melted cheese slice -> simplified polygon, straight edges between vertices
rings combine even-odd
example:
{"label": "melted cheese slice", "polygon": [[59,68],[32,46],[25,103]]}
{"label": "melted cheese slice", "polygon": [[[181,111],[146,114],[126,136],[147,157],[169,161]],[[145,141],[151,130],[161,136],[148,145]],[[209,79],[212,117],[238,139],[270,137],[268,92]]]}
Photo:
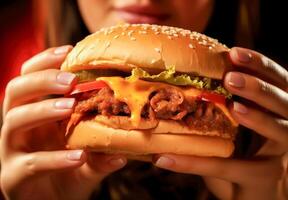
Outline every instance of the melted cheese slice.
{"label": "melted cheese slice", "polygon": [[[191,97],[198,98],[201,94],[201,90],[193,88],[187,88],[179,89],[179,87],[163,83],[157,82],[158,83],[139,80],[127,80],[121,77],[103,77],[96,79],[103,81],[114,91],[114,95],[117,100],[124,102],[129,106],[131,113],[131,118],[130,118],[132,125],[138,127],[141,119],[141,114],[142,110],[146,103],[148,103],[150,94],[155,91],[166,88],[173,88],[177,90],[182,93],[186,97]],[[232,117],[225,105],[214,103],[228,118],[231,122],[233,126],[237,126],[238,124]]]}

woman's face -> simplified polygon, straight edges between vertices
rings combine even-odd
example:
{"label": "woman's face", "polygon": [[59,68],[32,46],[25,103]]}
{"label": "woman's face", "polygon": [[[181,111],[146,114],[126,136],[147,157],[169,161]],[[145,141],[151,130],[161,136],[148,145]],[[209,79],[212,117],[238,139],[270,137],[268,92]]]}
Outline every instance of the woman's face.
{"label": "woman's face", "polygon": [[85,23],[90,32],[94,32],[103,27],[114,25],[121,22],[134,23],[144,23],[166,25],[175,26],[200,32],[204,30],[207,24],[213,9],[214,0],[78,0],[78,4]]}

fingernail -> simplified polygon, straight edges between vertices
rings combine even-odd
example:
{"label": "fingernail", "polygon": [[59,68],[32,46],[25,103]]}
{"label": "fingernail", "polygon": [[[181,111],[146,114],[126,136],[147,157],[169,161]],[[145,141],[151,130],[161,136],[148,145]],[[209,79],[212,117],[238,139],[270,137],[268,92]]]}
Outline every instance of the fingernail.
{"label": "fingernail", "polygon": [[248,112],[248,111],[247,107],[242,104],[241,104],[237,102],[233,102],[233,107],[234,111],[235,111],[241,114],[247,114]]}
{"label": "fingernail", "polygon": [[176,162],[170,158],[162,156],[163,157],[158,158],[158,159],[155,164],[156,166],[165,168],[168,167],[170,167]]}
{"label": "fingernail", "polygon": [[81,159],[83,152],[83,150],[75,150],[68,152],[66,155],[66,156],[68,160],[77,161]]}
{"label": "fingernail", "polygon": [[232,50],[232,56],[240,62],[244,63],[248,63],[251,62],[252,58],[252,54],[248,52],[247,51],[247,50],[237,48],[236,50],[235,48],[233,52]]}
{"label": "fingernail", "polygon": [[68,52],[71,48],[71,46],[70,45],[66,45],[64,46],[58,47],[54,50],[54,54],[59,55],[60,54],[64,54]]}
{"label": "fingernail", "polygon": [[66,72],[60,72],[57,76],[57,81],[58,83],[66,85],[70,85],[76,77],[76,75],[72,73]]}
{"label": "fingernail", "polygon": [[75,102],[75,99],[71,98],[69,99],[62,99],[55,102],[55,108],[60,109],[69,109],[73,107]]}
{"label": "fingernail", "polygon": [[108,162],[111,166],[115,167],[119,167],[124,166],[126,162],[125,161],[123,158],[113,158],[108,161]]}
{"label": "fingernail", "polygon": [[228,83],[229,85],[234,87],[241,88],[245,87],[245,80],[242,74],[238,73],[229,72],[227,75]]}

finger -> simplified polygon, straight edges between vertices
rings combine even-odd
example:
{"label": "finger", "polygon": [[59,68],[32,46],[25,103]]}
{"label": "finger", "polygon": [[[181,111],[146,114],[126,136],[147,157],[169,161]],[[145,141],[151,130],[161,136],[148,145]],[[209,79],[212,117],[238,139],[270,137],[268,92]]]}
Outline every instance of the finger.
{"label": "finger", "polygon": [[[124,167],[126,165],[127,161],[127,160],[123,155],[113,154],[91,153],[87,153],[87,161],[83,166],[81,169],[81,177],[83,177],[83,180],[89,180],[89,185],[90,183],[92,187],[94,186],[95,188],[95,184],[98,183],[109,174]],[[93,180],[93,183],[90,181]]]}
{"label": "finger", "polygon": [[284,118],[288,118],[288,93],[264,81],[250,75],[238,72],[230,72],[226,74],[224,81],[225,87],[232,93],[250,100],[274,112],[279,115],[283,116]]}
{"label": "finger", "polygon": [[272,60],[261,54],[255,51],[243,48],[235,47],[233,48],[232,48],[229,54],[231,60],[234,65],[248,70],[249,71],[253,71],[258,76],[264,80],[268,81],[266,82],[274,83],[281,88],[286,91],[288,91],[288,71]]}
{"label": "finger", "polygon": [[24,63],[21,68],[21,73],[22,75],[42,70],[52,68],[58,69],[68,53],[69,52],[70,52],[73,47],[70,45],[67,45],[63,46],[50,48],[45,51],[41,52],[41,53],[36,55]]}
{"label": "finger", "polygon": [[123,167],[126,163],[127,162],[126,158],[122,155],[115,154],[111,154],[93,153],[89,153],[88,156],[87,163],[93,170],[104,173],[111,173],[111,172]]}
{"label": "finger", "polygon": [[288,137],[288,121],[283,119],[278,118],[270,114],[251,107],[246,106],[238,102],[233,102],[233,105],[230,111],[233,117],[241,124],[253,130],[263,136],[277,142],[278,143],[284,145],[284,147],[288,148],[288,143],[287,145]]}
{"label": "finger", "polygon": [[43,152],[37,152],[28,154],[22,158],[24,161],[25,168],[26,174],[30,176],[43,174],[44,173],[52,173],[50,172],[66,169],[78,167],[85,163],[86,159],[87,159],[85,153],[81,150],[69,150],[65,151]]}
{"label": "finger", "polygon": [[247,184],[255,183],[255,181],[266,182],[268,177],[274,177],[278,180],[281,175],[282,169],[280,164],[275,164],[276,162],[280,163],[279,159],[267,159],[250,161],[238,160],[234,160],[223,158],[214,158],[190,156],[174,155],[169,154],[165,154],[158,157],[155,161],[155,165],[159,167],[173,171],[178,172],[218,178],[236,183]]}
{"label": "finger", "polygon": [[[16,182],[18,183],[25,179],[37,176],[44,175],[60,171],[67,170],[79,167],[84,164],[87,158],[83,150],[66,150],[64,151],[40,152],[31,153],[24,155],[22,154],[17,156],[12,159],[7,161],[2,170],[6,173],[2,178],[9,180],[9,182]],[[9,169],[6,168],[9,167]]]}
{"label": "finger", "polygon": [[28,130],[39,126],[43,124],[59,120],[69,117],[71,115],[75,100],[72,98],[60,98],[58,99],[51,99],[35,103],[25,105],[14,108],[9,111],[5,117],[1,133],[1,136],[4,142],[9,142],[11,145],[17,142],[17,139],[25,140],[19,136],[19,132],[23,132]]}
{"label": "finger", "polygon": [[47,95],[54,94],[64,94],[70,91],[76,81],[76,77],[74,74],[53,69],[48,69],[50,70],[45,70],[28,74],[23,76],[18,77],[14,79],[9,82],[6,88],[4,103],[3,110],[3,118],[7,112],[7,111],[30,100]]}

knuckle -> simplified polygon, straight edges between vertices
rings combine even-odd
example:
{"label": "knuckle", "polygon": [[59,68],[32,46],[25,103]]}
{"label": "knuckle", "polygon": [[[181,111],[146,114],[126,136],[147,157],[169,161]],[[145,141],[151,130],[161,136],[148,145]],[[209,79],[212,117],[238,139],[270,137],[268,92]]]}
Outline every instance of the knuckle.
{"label": "knuckle", "polygon": [[40,72],[44,73],[43,74],[47,76],[47,73],[52,74],[58,74],[59,72],[59,70],[55,69],[46,69]]}
{"label": "knuckle", "polygon": [[33,175],[37,174],[37,157],[33,154],[29,154],[24,161],[24,168],[27,174],[27,176],[35,176]]}
{"label": "knuckle", "polygon": [[1,136],[3,141],[1,144],[2,147],[6,148],[3,143],[5,141],[9,143],[5,144],[6,145],[11,145],[11,137],[14,133],[17,126],[15,126],[15,116],[16,108],[13,108],[9,111],[8,111],[4,118],[2,127],[1,128]]}
{"label": "knuckle", "polygon": [[13,123],[14,120],[15,122],[14,117],[14,111],[15,109],[13,108],[9,111],[8,111],[3,121],[3,125],[1,130],[1,134],[3,131],[3,134],[11,132],[11,126]]}
{"label": "knuckle", "polygon": [[50,82],[53,81],[54,75],[55,77],[58,72],[58,71],[54,69],[47,69],[42,71],[36,72],[36,73],[34,77],[35,83],[35,84],[39,84],[39,86],[42,85],[42,86],[46,84],[48,83],[46,82]]}
{"label": "knuckle", "polygon": [[40,53],[35,55],[29,59],[27,60],[22,64],[20,72],[21,72],[21,75],[23,75],[33,72],[33,70],[31,70],[31,66],[32,68],[37,62],[41,60],[42,61],[49,60],[51,57],[51,53],[55,50],[53,49],[55,48],[51,47]]}
{"label": "knuckle", "polygon": [[9,187],[8,183],[11,182],[11,172],[8,170],[6,170],[6,167],[2,167],[1,172],[0,178],[1,182],[1,190],[5,193],[7,193],[9,189]]}
{"label": "knuckle", "polygon": [[6,115],[4,119],[4,124],[8,124],[7,125],[11,124],[12,121],[13,123],[13,119],[15,115],[14,112],[15,114],[15,110],[18,108],[13,108],[9,110]]}
{"label": "knuckle", "polygon": [[28,69],[30,64],[30,59],[28,60],[26,60],[22,65],[20,69],[20,74],[23,75],[27,74],[28,73]]}
{"label": "knuckle", "polygon": [[7,86],[6,84],[5,93],[5,98],[9,98],[15,89],[15,87],[17,83],[19,78],[17,77],[15,78],[14,78],[8,82]]}
{"label": "knuckle", "polygon": [[266,71],[273,73],[277,73],[277,68],[275,62],[265,56],[261,56],[260,58],[262,66],[263,66]]}
{"label": "knuckle", "polygon": [[271,94],[273,93],[273,89],[270,84],[266,82],[259,79],[255,80],[257,81],[257,89],[260,94],[266,94],[264,95]]}
{"label": "knuckle", "polygon": [[44,114],[45,112],[45,114],[50,112],[51,110],[51,106],[49,104],[53,103],[49,100],[46,100],[41,103],[37,104],[34,108],[34,112],[35,114],[37,113],[41,114],[40,113]]}
{"label": "knuckle", "polygon": [[11,131],[11,123],[8,121],[6,119],[2,126],[1,131],[2,139],[7,137],[5,136],[8,135]]}

